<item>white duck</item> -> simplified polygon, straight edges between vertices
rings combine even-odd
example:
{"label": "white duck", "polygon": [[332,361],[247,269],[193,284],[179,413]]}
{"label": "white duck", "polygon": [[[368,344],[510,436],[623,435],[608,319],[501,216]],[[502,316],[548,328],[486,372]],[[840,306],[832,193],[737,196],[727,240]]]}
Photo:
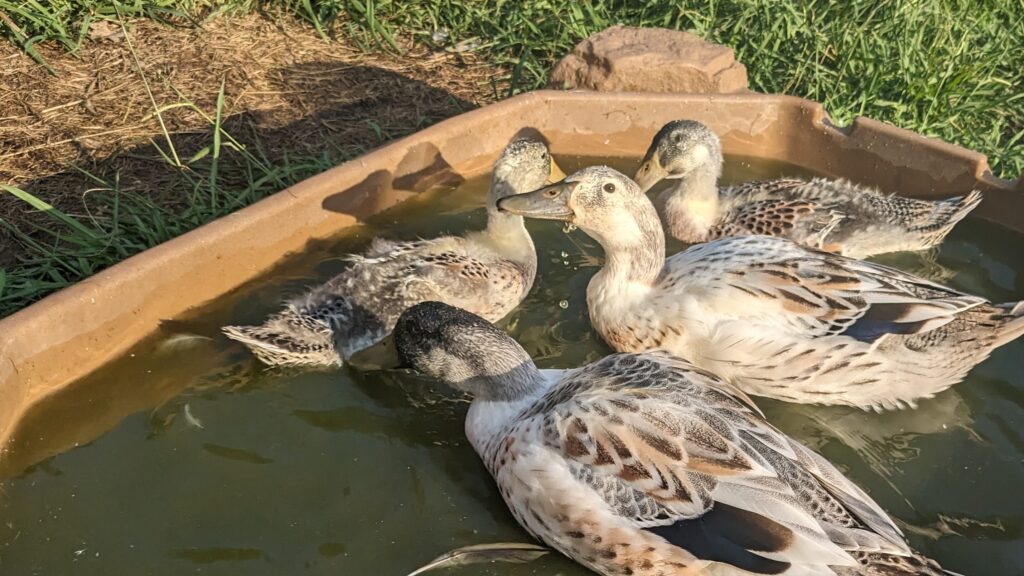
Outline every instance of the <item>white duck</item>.
{"label": "white duck", "polygon": [[662,347],[734,383],[748,393],[803,403],[842,404],[878,409],[902,407],[931,396],[958,382],[994,349],[1024,334],[1024,303],[994,305],[980,297],[968,295],[894,269],[804,247],[785,239],[759,235],[729,237],[692,247],[665,260],[664,235],[654,207],[635,182],[608,167],[591,167],[572,174],[559,184],[499,201],[499,209],[519,215],[571,222],[598,241],[605,249],[606,265],[590,280],[587,295],[591,323],[615,351],[642,351]]}
{"label": "white duck", "polygon": [[441,303],[429,302],[410,307],[400,318],[393,333],[399,356],[407,365],[474,396],[465,423],[468,438],[494,478],[505,501],[520,525],[541,541],[602,575],[650,576],[705,574],[754,574],[876,576],[937,576],[945,574],[935,562],[910,550],[899,529],[876,503],[827,461],[770,425],[745,395],[731,385],[686,362],[663,353],[615,354],[576,370],[538,370],[526,351],[506,334],[475,315]]}
{"label": "white duck", "polygon": [[505,316],[520,303],[532,287],[538,262],[534,245],[521,217],[498,212],[496,202],[502,197],[535,189],[545,183],[551,169],[557,170],[543,141],[519,138],[509,143],[495,164],[487,207],[488,223],[485,230],[460,236],[445,236],[427,240],[399,241],[376,239],[365,254],[348,256],[350,267],[304,296],[286,303],[284,309],[259,326],[225,326],[224,334],[245,344],[265,364],[283,366],[340,366],[344,359],[385,339],[401,312],[413,304],[431,299],[451,302],[495,321]]}
{"label": "white duck", "polygon": [[784,178],[751,182],[718,188],[723,162],[721,143],[718,136],[702,123],[692,120],[678,120],[666,124],[655,136],[635,176],[636,181],[645,192],[664,179],[671,179],[673,184],[658,196],[657,201],[670,234],[681,242],[696,243],[733,235],[763,234],[788,238],[801,244],[858,258],[886,252],[928,249],[939,245],[956,224],[981,202],[981,192],[976,190],[966,195],[935,201],[913,199],[888,194],[844,180]]}

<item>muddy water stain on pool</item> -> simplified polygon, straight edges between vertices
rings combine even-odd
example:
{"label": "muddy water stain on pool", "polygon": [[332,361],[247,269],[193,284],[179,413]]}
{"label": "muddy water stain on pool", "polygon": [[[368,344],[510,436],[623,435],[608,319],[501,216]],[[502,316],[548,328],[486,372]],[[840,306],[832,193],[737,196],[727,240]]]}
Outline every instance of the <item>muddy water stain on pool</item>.
{"label": "muddy water stain on pool", "polygon": [[[197,314],[168,323],[165,332],[32,412],[2,462],[0,496],[0,574],[47,574],[404,574],[451,548],[473,543],[525,540],[463,435],[464,399],[423,379],[401,374],[361,374],[347,370],[298,373],[266,370],[216,332],[221,323],[259,322],[280,300],[336,273],[345,265],[334,256],[362,249],[376,234],[403,239],[482,227],[485,180],[473,180],[457,190],[435,190],[352,229],[335,241],[316,246]],[[1024,573],[1024,503],[1018,493],[1024,482],[1024,344],[1016,342],[996,352],[963,383],[914,410],[886,414],[760,401],[771,421],[831,459],[897,518],[915,545],[953,569],[974,576]],[[544,367],[573,367],[609,352],[586,322],[585,286],[602,261],[600,247],[580,232],[565,234],[555,222],[528,222],[540,252],[538,280],[526,301],[502,323]],[[1002,302],[1024,295],[1022,238],[972,219],[957,228],[937,256],[891,255],[881,260]],[[452,573],[505,575],[548,574],[581,575],[589,573],[555,554],[530,564],[467,567]],[[791,168],[730,158],[727,176],[736,181],[795,173]],[[566,171],[588,163],[588,158],[561,159]]]}

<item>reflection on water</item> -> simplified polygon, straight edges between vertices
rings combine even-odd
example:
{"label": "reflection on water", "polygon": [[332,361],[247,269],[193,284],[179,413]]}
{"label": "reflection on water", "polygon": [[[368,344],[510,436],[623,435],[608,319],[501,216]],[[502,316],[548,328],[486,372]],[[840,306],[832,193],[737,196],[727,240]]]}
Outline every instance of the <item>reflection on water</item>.
{"label": "reflection on water", "polygon": [[[403,574],[448,550],[472,543],[525,540],[463,435],[464,398],[406,373],[362,374],[350,371],[300,372],[264,369],[216,331],[221,324],[256,322],[278,306],[279,300],[335,273],[344,265],[335,256],[360,249],[377,233],[406,239],[482,226],[483,181],[471,181],[456,190],[444,189],[425,194],[285,263],[271,275],[240,290],[198,314],[168,323],[165,332],[32,413],[0,466],[0,568],[3,574],[224,574]],[[1018,341],[1000,350],[960,385],[910,411],[876,414],[843,407],[815,407],[760,401],[771,421],[831,459],[896,517],[915,544],[953,569],[975,576],[1024,573],[1024,505],[1018,491],[1024,483],[1024,344]],[[525,303],[502,323],[544,367],[569,367],[597,359],[608,351],[586,322],[585,286],[601,262],[601,249],[581,232],[565,233],[553,222],[529,222],[540,252],[538,281]],[[936,255],[898,254],[878,259],[1002,302],[1024,294],[1024,261],[1019,236],[970,220],[960,225]],[[481,565],[459,569],[466,575],[587,574],[556,554],[526,565]],[[737,181],[794,172],[784,167],[730,159],[728,177]],[[584,158],[559,158],[567,171],[589,162]]]}

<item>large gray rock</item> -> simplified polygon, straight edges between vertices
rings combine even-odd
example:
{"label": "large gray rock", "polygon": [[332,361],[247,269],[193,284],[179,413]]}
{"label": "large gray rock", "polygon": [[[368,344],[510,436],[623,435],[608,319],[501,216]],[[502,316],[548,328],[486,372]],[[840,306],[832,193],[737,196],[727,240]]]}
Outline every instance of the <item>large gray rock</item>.
{"label": "large gray rock", "polygon": [[658,28],[636,28],[617,25],[596,34],[579,43],[571,53],[558,62],[550,74],[549,87],[559,89],[579,88],[600,91],[699,93],[722,93],[741,92],[747,89],[746,66],[736,61],[731,48],[707,42],[692,33]]}

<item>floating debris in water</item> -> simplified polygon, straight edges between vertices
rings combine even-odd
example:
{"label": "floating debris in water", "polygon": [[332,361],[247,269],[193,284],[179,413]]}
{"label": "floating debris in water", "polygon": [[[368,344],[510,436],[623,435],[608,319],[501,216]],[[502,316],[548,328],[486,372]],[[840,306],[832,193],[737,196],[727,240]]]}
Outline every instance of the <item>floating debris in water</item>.
{"label": "floating debris in water", "polygon": [[519,543],[492,543],[466,546],[458,548],[436,558],[426,565],[412,572],[407,576],[416,576],[435,569],[488,562],[526,563],[534,560],[550,552],[547,548],[535,544]]}
{"label": "floating debris in water", "polygon": [[568,223],[563,226],[562,231],[567,234],[576,230],[577,230],[577,226],[576,225],[571,223]]}
{"label": "floating debris in water", "polygon": [[570,306],[568,300],[561,300],[558,304],[561,309],[566,309]]}
{"label": "floating debris in water", "polygon": [[184,414],[186,421],[189,425],[199,429],[203,429],[204,427],[201,421],[196,417],[192,414],[190,406],[187,402],[184,406]]}
{"label": "floating debris in water", "polygon": [[203,343],[212,341],[213,339],[207,336],[188,333],[180,333],[171,335],[157,344],[155,351],[156,354],[165,354],[193,347]]}

